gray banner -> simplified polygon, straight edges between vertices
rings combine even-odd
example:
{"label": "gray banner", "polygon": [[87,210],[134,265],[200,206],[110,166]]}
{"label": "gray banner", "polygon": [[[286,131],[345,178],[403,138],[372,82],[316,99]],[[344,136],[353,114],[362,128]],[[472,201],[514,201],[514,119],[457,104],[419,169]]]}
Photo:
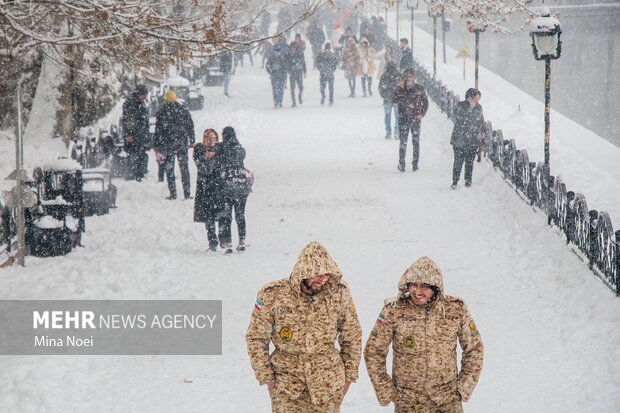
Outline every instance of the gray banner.
{"label": "gray banner", "polygon": [[0,355],[222,355],[222,300],[216,300],[56,300],[0,300]]}

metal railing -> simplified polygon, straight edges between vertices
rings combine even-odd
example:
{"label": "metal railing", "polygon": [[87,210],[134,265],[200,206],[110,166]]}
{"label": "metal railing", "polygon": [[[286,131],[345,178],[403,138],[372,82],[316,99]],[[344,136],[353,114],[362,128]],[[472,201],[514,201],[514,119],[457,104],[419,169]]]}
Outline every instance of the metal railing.
{"label": "metal railing", "polygon": [[[589,267],[616,295],[620,297],[620,229],[614,232],[609,213],[589,209],[584,195],[570,191],[560,177],[549,175],[543,163],[531,161],[526,150],[518,148],[514,140],[504,138],[502,131],[493,129],[491,122],[487,122],[487,131],[483,151],[486,158],[503,173],[503,177],[515,190],[519,196],[545,213],[549,225],[554,225],[565,235],[567,244],[574,246],[579,251],[578,255]],[[414,58],[414,68],[417,81],[425,87],[429,96],[439,108],[450,120],[454,121],[454,109],[459,101],[459,97],[439,80],[434,77]]]}

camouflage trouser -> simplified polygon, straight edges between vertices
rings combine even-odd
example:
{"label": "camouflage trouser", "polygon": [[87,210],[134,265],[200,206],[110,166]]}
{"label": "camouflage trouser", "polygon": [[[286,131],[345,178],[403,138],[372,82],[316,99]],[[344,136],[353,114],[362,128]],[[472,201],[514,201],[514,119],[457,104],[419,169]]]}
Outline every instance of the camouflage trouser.
{"label": "camouflage trouser", "polygon": [[397,413],[463,413],[463,410],[460,396],[456,394],[441,405],[437,405],[430,399],[415,403],[407,398],[403,398],[396,402],[394,412]]}
{"label": "camouflage trouser", "polygon": [[319,405],[311,404],[310,395],[307,389],[306,389],[297,400],[293,400],[281,394],[276,395],[272,394],[272,413],[339,413],[343,398],[339,398],[333,399],[324,404]]}

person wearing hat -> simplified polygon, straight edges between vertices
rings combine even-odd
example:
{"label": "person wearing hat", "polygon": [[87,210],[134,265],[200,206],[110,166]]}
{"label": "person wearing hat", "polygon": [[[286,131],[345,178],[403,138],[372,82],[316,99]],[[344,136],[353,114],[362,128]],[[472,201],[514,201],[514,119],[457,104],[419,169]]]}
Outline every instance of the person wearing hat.
{"label": "person wearing hat", "polygon": [[401,54],[400,67],[401,72],[403,72],[407,69],[413,69],[414,63],[412,49],[409,47],[407,38],[401,38],[400,41]]}
{"label": "person wearing hat", "polygon": [[164,153],[165,162],[165,170],[170,194],[167,199],[177,199],[176,180],[174,172],[175,158],[177,159],[181,173],[183,190],[185,199],[191,199],[190,182],[190,177],[188,163],[188,148],[194,144],[195,140],[194,124],[189,110],[184,106],[177,102],[177,98],[176,93],[172,90],[168,90],[165,94],[163,107],[159,110],[156,116],[155,145],[155,150]]}
{"label": "person wearing hat", "polygon": [[399,150],[399,158],[398,171],[405,172],[405,158],[407,146],[407,141],[409,133],[411,130],[413,153],[412,170],[417,172],[419,161],[419,146],[421,122],[427,111],[429,103],[424,87],[414,82],[414,73],[412,68],[405,69],[404,78],[396,88],[392,97],[392,101],[398,104],[399,124],[399,137],[400,141]]}
{"label": "person wearing hat", "polygon": [[134,179],[140,182],[147,172],[148,158],[147,152],[148,146],[148,135],[149,131],[148,110],[144,102],[147,98],[148,90],[145,85],[138,84],[131,96],[123,103],[121,122],[122,134],[125,144],[125,150],[128,155],[128,170],[126,175],[126,179]]}
{"label": "person wearing hat", "polygon": [[[364,359],[379,405],[386,406],[393,402],[397,413],[463,413],[462,403],[470,399],[482,371],[484,351],[480,333],[463,299],[445,294],[442,272],[436,263],[428,257],[422,257],[413,263],[403,274],[398,283],[398,296],[386,300],[364,348]],[[391,344],[393,356],[391,377],[387,372],[386,360]],[[457,340],[462,350],[460,371],[457,366]]]}
{"label": "person wearing hat", "polygon": [[[357,381],[359,364],[361,359],[361,329],[350,291],[336,262],[319,242],[312,241],[303,248],[290,276],[269,283],[262,287],[258,293],[246,335],[247,348],[252,368],[260,385],[265,385],[270,395],[272,411],[279,413],[303,412],[322,413],[337,413],[351,383]],[[270,347],[274,349],[270,355]]]}
{"label": "person wearing hat", "polygon": [[331,45],[328,41],[324,47],[324,51],[316,56],[316,66],[319,71],[320,75],[321,106],[323,105],[326,98],[325,89],[328,85],[329,93],[329,105],[332,106],[334,101],[334,74],[339,64],[337,56],[332,52]]}
{"label": "person wearing hat", "polygon": [[464,162],[465,168],[464,178],[466,187],[470,187],[472,183],[472,179],[474,159],[481,148],[482,140],[481,136],[486,133],[486,127],[482,108],[479,102],[481,95],[480,90],[473,88],[466,90],[465,100],[458,103],[454,112],[455,117],[454,126],[451,137],[450,143],[453,147],[454,156],[452,189],[456,189]]}

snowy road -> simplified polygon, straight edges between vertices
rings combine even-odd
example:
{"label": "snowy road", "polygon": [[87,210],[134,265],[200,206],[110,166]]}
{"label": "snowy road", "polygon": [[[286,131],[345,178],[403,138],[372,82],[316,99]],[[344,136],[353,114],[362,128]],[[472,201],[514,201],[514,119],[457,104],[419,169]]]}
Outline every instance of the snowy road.
{"label": "snowy road", "polygon": [[[246,165],[257,177],[247,209],[249,251],[231,256],[207,253],[205,228],[192,222],[193,201],[166,201],[167,188],[156,180],[156,168],[152,159],[148,178],[142,183],[116,181],[119,191],[118,208],[106,216],[87,218],[83,246],[65,257],[45,259],[27,258],[27,267],[0,271],[1,299],[222,299],[224,311],[224,350],[222,356],[165,356],[0,357],[0,412],[177,412],[270,411],[267,391],[256,384],[246,352],[244,336],[258,289],[267,282],[288,276],[302,247],[311,240],[321,241],[337,261],[351,287],[366,340],[385,298],[395,295],[397,279],[414,260],[427,254],[443,268],[446,292],[466,299],[485,343],[485,361],[480,383],[464,411],[483,413],[512,412],[587,412],[610,413],[620,411],[620,300],[601,284],[567,247],[557,230],[545,225],[546,218],[522,202],[486,161],[475,165],[473,188],[450,191],[452,157],[449,121],[432,105],[422,125],[420,172],[397,172],[398,143],[384,140],[383,113],[380,97],[349,99],[342,71],[337,74],[335,107],[319,106],[318,73],[308,74],[303,106],[291,110],[289,91],[285,91],[284,109],[273,111],[267,74],[257,67],[240,68],[231,85],[232,100],[224,97],[221,88],[205,88],[207,108],[193,114],[198,137],[206,127],[222,128],[231,124],[248,153]],[[352,386],[341,412],[388,412],[393,408],[379,408],[362,361],[359,381]]]}

